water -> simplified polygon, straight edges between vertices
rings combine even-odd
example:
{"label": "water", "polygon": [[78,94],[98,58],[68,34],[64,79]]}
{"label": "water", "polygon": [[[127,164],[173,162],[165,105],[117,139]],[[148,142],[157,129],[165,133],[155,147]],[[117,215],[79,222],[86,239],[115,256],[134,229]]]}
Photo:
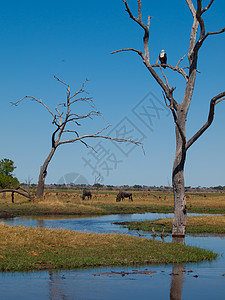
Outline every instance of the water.
{"label": "water", "polygon": [[[195,236],[187,235],[184,242],[188,245],[195,246],[212,250],[219,254],[219,258],[212,262],[208,262],[180,265],[162,265],[138,266],[127,268],[113,267],[52,272],[8,273],[0,273],[0,299],[16,299],[31,300],[50,299],[54,300],[63,299],[119,299],[185,299],[224,299],[225,287],[225,259],[224,255],[225,247],[225,237],[221,235],[219,236]],[[173,217],[173,214],[156,214],[148,213],[144,214],[124,215],[114,215],[90,218],[66,218],[62,219],[54,218],[17,218],[3,221],[8,225],[43,226],[49,228],[58,228],[99,233],[113,232],[126,233],[134,235],[138,235],[136,231],[131,231],[111,223],[117,221],[146,220],[150,220],[167,217]],[[145,270],[157,272],[150,275],[134,274],[133,270],[143,271]],[[129,273],[128,275],[122,276],[118,273],[122,271]],[[172,237],[166,237],[165,241],[170,242]],[[107,276],[103,273],[118,272]],[[142,233],[151,238],[150,234]],[[98,276],[92,274],[103,274]]]}

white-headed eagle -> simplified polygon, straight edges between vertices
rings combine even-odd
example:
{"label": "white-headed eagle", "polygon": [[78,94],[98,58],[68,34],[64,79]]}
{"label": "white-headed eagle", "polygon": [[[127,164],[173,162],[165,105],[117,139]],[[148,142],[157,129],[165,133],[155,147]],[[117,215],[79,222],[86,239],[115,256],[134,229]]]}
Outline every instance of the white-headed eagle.
{"label": "white-headed eagle", "polygon": [[[165,50],[161,50],[161,52],[159,56],[160,63],[163,64],[167,64],[167,53],[166,55]],[[163,68],[166,68],[164,65]]]}

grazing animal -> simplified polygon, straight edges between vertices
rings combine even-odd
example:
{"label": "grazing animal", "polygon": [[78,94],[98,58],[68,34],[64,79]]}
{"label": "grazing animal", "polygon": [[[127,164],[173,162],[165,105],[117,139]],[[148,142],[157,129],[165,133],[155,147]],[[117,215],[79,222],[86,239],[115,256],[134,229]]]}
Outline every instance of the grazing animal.
{"label": "grazing animal", "polygon": [[74,197],[78,197],[81,196],[77,193],[71,193],[70,196]]}
{"label": "grazing animal", "polygon": [[63,197],[69,197],[69,193],[61,193],[60,196]]}
{"label": "grazing animal", "polygon": [[67,193],[62,193],[58,192],[54,195],[61,197],[69,197],[69,194]]}
{"label": "grazing animal", "polygon": [[44,196],[51,196],[51,193],[49,192],[45,192]]}
{"label": "grazing animal", "polygon": [[103,195],[99,194],[95,194],[94,196],[94,200],[95,199],[99,198]]}
{"label": "grazing animal", "polygon": [[[166,55],[165,50],[161,50],[161,52],[159,56],[159,61],[160,59],[161,64],[167,64],[167,53]],[[164,70],[166,67],[167,66],[163,66]]]}
{"label": "grazing animal", "polygon": [[132,194],[133,193],[123,192],[119,192],[117,195],[116,202],[120,202],[122,200],[123,202],[124,198],[128,198],[132,201],[133,201]]}
{"label": "grazing animal", "polygon": [[85,190],[84,188],[82,196],[82,200],[85,200],[85,196],[86,198],[87,196],[88,200],[92,198],[92,194],[91,191]]}

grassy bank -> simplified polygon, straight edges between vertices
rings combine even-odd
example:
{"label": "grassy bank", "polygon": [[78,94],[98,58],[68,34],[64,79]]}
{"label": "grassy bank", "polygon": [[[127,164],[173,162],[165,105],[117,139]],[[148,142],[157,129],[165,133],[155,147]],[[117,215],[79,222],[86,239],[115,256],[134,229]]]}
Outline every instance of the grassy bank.
{"label": "grassy bank", "polygon": [[[225,215],[215,216],[211,215],[207,215],[205,216],[189,216],[187,217],[186,232],[189,233],[225,233]],[[125,226],[132,230],[152,231],[153,226],[156,232],[162,232],[162,231],[164,227],[165,232],[170,233],[172,232],[172,221],[174,220],[167,218],[169,219],[159,219],[154,221],[132,222],[117,222],[116,224]]]}
{"label": "grassy bank", "polygon": [[[164,213],[173,212],[173,194],[170,192],[155,192],[153,193],[149,192],[145,193],[141,192],[133,192],[133,202],[126,200],[122,202],[115,202],[117,191],[93,191],[93,196],[91,200],[81,200],[81,191],[70,191],[65,194],[65,190],[57,195],[55,191],[45,195],[45,200],[36,200],[29,202],[26,199],[19,195],[15,195],[15,203],[11,203],[10,195],[8,194],[6,199],[0,198],[0,217],[35,215],[94,215],[117,214],[139,213],[152,212]],[[221,193],[204,193],[200,194],[194,193],[187,195],[187,204],[188,212],[205,213],[225,213],[225,194]]]}
{"label": "grassy bank", "polygon": [[23,226],[10,226],[0,223],[0,232],[1,236],[0,243],[0,271],[22,271],[52,269],[69,269],[100,266],[125,266],[149,264],[162,264],[188,262],[194,262],[214,259],[218,256],[210,251],[172,243],[165,243],[134,237],[128,235],[112,234],[103,234],[99,235],[90,233],[81,233],[68,230],[52,230],[38,227],[36,228],[27,228]]}

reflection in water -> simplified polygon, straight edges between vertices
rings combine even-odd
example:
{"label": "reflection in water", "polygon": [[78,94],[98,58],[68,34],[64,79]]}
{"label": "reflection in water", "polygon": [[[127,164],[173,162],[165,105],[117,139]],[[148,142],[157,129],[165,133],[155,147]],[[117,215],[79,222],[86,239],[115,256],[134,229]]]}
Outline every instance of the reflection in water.
{"label": "reflection in water", "polygon": [[[170,296],[170,300],[181,300],[183,283],[185,270],[183,264],[177,264],[179,265],[174,265],[173,268],[171,280]],[[185,245],[185,241],[184,237],[172,237],[172,242],[174,243],[181,244]]]}
{"label": "reflection in water", "polygon": [[44,225],[44,220],[40,219],[41,220],[37,220],[37,226],[42,227],[43,229]]}
{"label": "reflection in water", "polygon": [[63,276],[60,275],[59,272],[55,271],[49,271],[49,280],[50,278],[49,285],[49,299],[52,300],[57,299],[61,299],[66,300],[66,294],[63,290],[62,282]]}
{"label": "reflection in water", "polygon": [[170,296],[170,300],[181,300],[183,283],[184,279],[184,271],[185,273],[184,265],[182,264],[178,265],[174,265],[173,268],[171,281]]}
{"label": "reflection in water", "polygon": [[183,237],[172,236],[172,243],[175,243],[183,245],[185,244],[185,238]]}

